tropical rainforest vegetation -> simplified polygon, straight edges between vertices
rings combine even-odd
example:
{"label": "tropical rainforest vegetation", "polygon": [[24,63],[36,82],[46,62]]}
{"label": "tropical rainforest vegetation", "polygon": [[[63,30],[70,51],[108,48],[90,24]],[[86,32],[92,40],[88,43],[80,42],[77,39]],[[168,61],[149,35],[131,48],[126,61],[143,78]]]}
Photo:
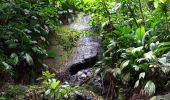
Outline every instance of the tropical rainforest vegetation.
{"label": "tropical rainforest vegetation", "polygon": [[[98,74],[102,75],[103,83],[103,87],[106,91],[101,96],[106,100],[126,100],[130,98],[135,94],[138,94],[144,97],[149,98],[158,94],[164,94],[170,92],[170,0],[0,0],[0,85],[1,86],[0,100],[42,100],[40,99],[29,99],[29,97],[24,95],[41,91],[41,96],[46,100],[72,100],[78,89],[85,89],[81,86],[70,85],[68,82],[63,83],[60,80],[56,79],[54,74],[48,70],[50,66],[46,67],[43,61],[44,57],[50,57],[52,58],[57,55],[54,52],[47,49],[50,45],[50,39],[56,34],[64,32],[65,28],[59,28],[62,26],[69,23],[69,19],[74,20],[73,16],[81,12],[87,15],[92,15],[92,17],[88,23],[91,27],[90,34],[102,37],[102,41],[101,44],[104,51],[103,54],[103,59],[97,62],[94,67],[98,71],[95,71],[93,77]],[[69,35],[65,34],[60,34],[60,37],[56,39],[62,45],[65,50],[69,50],[73,47],[77,38],[81,36],[82,32]],[[89,32],[84,31],[82,34],[89,35]],[[28,92],[22,92],[26,90]],[[97,100],[99,100],[100,96]]]}

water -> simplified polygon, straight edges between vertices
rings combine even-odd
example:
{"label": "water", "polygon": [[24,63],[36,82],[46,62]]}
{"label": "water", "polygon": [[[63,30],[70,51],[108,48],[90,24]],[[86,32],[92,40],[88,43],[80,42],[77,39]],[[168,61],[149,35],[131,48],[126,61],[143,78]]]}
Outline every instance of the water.
{"label": "water", "polygon": [[88,15],[82,16],[82,14],[80,14],[78,18],[77,17],[76,21],[70,24],[69,27],[78,31],[90,30],[91,27],[88,25],[88,21],[91,19],[92,15]]}

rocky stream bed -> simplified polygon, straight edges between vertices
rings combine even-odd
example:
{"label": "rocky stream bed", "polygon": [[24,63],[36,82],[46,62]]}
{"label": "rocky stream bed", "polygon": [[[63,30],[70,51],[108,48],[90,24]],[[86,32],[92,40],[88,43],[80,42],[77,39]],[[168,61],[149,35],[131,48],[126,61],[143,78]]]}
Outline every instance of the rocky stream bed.
{"label": "rocky stream bed", "polygon": [[[61,57],[57,57],[52,59],[46,59],[46,61],[45,61],[48,66],[51,66],[52,71],[56,74],[57,78],[63,81],[63,82],[67,82],[71,84],[81,86],[85,84],[88,86],[90,86],[91,90],[84,92],[78,95],[79,96],[79,100],[93,100],[94,96],[93,93],[101,94],[102,88],[102,80],[100,76],[96,76],[95,78],[91,79],[95,70],[93,66],[94,66],[97,61],[102,58],[101,57],[100,55],[101,53],[101,48],[100,41],[101,43],[101,38],[96,36],[80,36],[76,43],[75,47],[73,48],[69,54],[61,52],[62,50],[59,48],[54,46],[50,47],[50,50],[56,51],[58,54],[58,51],[61,55]],[[87,23],[88,21],[91,17],[91,15],[86,15],[84,16],[80,15],[75,21],[66,26],[79,32],[88,31],[90,31],[90,27]],[[63,59],[61,62],[61,58]],[[65,55],[67,56],[62,56]]]}

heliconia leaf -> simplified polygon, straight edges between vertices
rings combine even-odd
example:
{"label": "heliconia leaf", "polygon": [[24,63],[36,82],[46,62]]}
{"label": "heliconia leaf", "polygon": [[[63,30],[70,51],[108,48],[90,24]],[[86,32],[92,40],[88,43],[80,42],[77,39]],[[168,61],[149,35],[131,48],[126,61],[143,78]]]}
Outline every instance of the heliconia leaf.
{"label": "heliconia leaf", "polygon": [[145,33],[145,28],[143,27],[139,28],[136,30],[136,35],[139,40],[142,41],[143,37]]}
{"label": "heliconia leaf", "polygon": [[24,57],[27,62],[30,66],[34,64],[32,57],[31,57],[27,52]]}
{"label": "heliconia leaf", "polygon": [[164,46],[170,46],[170,42],[162,42],[164,43],[160,43],[159,46],[159,47]]}
{"label": "heliconia leaf", "polygon": [[130,26],[124,26],[123,29],[122,34],[130,34],[131,30]]}
{"label": "heliconia leaf", "polygon": [[157,49],[153,52],[156,54],[161,53],[159,52],[165,51],[170,49],[170,47],[162,47]]}
{"label": "heliconia leaf", "polygon": [[139,85],[139,81],[138,79],[135,83],[134,88],[137,88]]}
{"label": "heliconia leaf", "polygon": [[151,96],[155,93],[156,87],[154,83],[155,82],[149,81],[148,81],[145,86],[144,88],[145,94],[149,95],[150,96]]}

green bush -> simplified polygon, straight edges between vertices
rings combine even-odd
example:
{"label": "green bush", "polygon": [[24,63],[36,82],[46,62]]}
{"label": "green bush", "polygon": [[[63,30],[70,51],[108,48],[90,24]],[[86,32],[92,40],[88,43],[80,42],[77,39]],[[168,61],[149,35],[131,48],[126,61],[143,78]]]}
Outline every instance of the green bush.
{"label": "green bush", "polygon": [[167,0],[158,0],[150,1],[135,0],[131,1],[127,0],[113,0],[115,1],[107,0],[99,0],[87,4],[84,9],[88,13],[93,15],[93,17],[89,23],[99,34],[103,36],[102,46],[105,50],[103,60],[97,63],[96,65],[100,66],[104,78],[113,88],[115,92],[113,94],[111,89],[109,87],[106,94],[108,97],[110,92],[110,98],[118,98],[121,90],[125,91],[124,95],[130,96],[126,90],[135,91],[135,90],[143,95],[151,96],[160,91],[159,89],[167,90],[166,88],[168,83],[169,71],[169,65],[167,61],[167,56],[162,59],[162,55],[163,55],[169,51],[169,31],[170,33],[169,26],[169,21],[170,17],[168,16],[170,8],[169,9],[170,2]]}

